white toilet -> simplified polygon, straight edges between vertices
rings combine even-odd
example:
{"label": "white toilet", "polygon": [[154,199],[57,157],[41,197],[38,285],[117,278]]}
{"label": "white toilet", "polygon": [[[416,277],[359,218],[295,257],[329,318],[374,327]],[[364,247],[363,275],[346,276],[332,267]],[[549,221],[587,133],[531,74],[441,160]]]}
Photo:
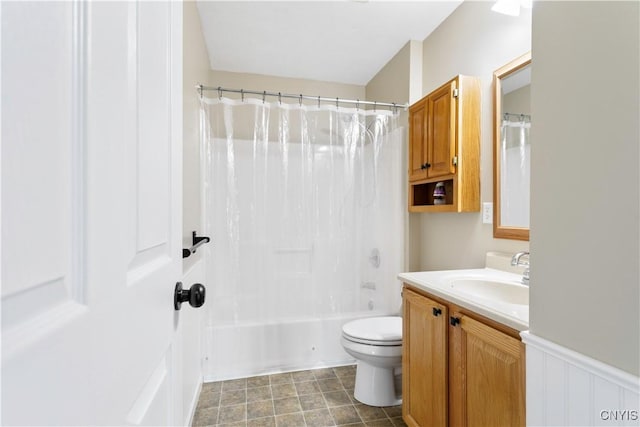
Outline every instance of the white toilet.
{"label": "white toilet", "polygon": [[343,326],[341,342],[346,352],[357,360],[357,366],[354,396],[358,401],[371,406],[385,407],[398,405],[402,403],[400,387],[396,387],[394,373],[401,367],[402,359],[402,318],[397,316],[388,316],[384,317],[374,317],[355,320],[347,323]]}

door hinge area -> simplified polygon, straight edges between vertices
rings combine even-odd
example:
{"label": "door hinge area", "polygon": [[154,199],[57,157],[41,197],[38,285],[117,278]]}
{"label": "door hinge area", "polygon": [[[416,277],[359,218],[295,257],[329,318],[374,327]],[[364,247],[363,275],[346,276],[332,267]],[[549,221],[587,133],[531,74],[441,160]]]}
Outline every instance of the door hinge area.
{"label": "door hinge area", "polygon": [[455,156],[452,159],[452,163],[454,166],[458,164],[458,158],[459,157]]}
{"label": "door hinge area", "polygon": [[459,96],[459,90],[460,89],[457,88],[453,89],[453,96],[454,98],[458,98]]}

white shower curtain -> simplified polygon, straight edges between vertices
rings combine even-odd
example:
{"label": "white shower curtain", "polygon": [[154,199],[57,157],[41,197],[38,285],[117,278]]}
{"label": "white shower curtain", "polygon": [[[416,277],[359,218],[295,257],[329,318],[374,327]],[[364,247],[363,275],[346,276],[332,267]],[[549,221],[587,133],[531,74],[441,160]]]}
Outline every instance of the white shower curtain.
{"label": "white shower curtain", "polygon": [[[212,245],[206,245],[207,315],[207,345],[211,350],[209,378],[258,373],[298,367],[319,366],[336,360],[337,354],[324,354],[318,347],[336,348],[334,344],[322,346],[327,334],[335,334],[335,342],[339,342],[340,330],[329,332],[329,319],[393,313],[398,310],[400,285],[395,276],[403,269],[404,241],[402,187],[402,128],[397,127],[397,115],[389,111],[368,111],[326,105],[320,106],[264,102],[260,99],[234,100],[223,98],[203,98],[202,115],[205,232],[212,237]],[[221,349],[248,347],[260,361],[249,358],[243,363],[227,358]],[[282,357],[267,357],[273,344],[263,338],[275,328],[280,344],[292,347],[277,350]],[[292,323],[303,337],[294,339],[286,334]],[[375,249],[380,253],[378,267],[375,261]],[[301,355],[291,361],[290,354]],[[313,334],[323,334],[314,341]]]}
{"label": "white shower curtain", "polygon": [[502,138],[501,145],[501,202],[501,224],[505,226],[524,227],[529,227],[530,206],[529,202],[530,188],[530,142],[529,133],[531,124],[527,118],[517,121],[503,120],[501,131]]}

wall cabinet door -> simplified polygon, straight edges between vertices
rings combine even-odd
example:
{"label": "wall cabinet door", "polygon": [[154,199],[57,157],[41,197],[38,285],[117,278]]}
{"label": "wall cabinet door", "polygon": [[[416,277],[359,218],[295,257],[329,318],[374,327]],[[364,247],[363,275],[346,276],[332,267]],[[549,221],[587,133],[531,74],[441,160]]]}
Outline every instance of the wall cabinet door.
{"label": "wall cabinet door", "polygon": [[456,149],[455,145],[456,139],[455,119],[456,117],[454,93],[456,82],[452,81],[430,94],[428,100],[427,144],[428,156],[427,178],[433,178],[448,175],[455,173],[455,167],[453,160],[456,154]]}
{"label": "wall cabinet door", "polygon": [[404,292],[403,347],[403,418],[410,427],[430,427],[447,426],[447,307],[405,288]]}
{"label": "wall cabinet door", "polygon": [[503,426],[510,427],[525,426],[525,379],[524,346],[521,341],[469,317],[455,313],[451,316],[460,319],[458,326],[451,326],[451,340],[454,344],[451,350],[450,367],[450,426]]}
{"label": "wall cabinet door", "polygon": [[427,148],[425,144],[426,128],[427,102],[422,102],[410,108],[410,136],[409,141],[410,145],[409,152],[409,181],[415,181],[427,178],[427,170],[425,166],[427,162]]}
{"label": "wall cabinet door", "polygon": [[452,160],[456,155],[456,131],[455,127],[456,121],[456,105],[454,97],[454,91],[456,87],[455,80],[444,85],[411,107],[410,118],[409,181],[416,181],[448,175],[455,173],[455,166]]}

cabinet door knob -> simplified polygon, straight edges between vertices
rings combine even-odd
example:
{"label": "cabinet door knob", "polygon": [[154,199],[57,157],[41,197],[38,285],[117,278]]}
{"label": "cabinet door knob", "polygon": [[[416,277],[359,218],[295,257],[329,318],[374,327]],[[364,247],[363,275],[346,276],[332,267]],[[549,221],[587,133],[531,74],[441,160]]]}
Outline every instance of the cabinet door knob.
{"label": "cabinet door knob", "polygon": [[440,308],[433,307],[432,309],[433,315],[437,317],[439,315],[443,312],[442,311]]}
{"label": "cabinet door knob", "polygon": [[456,326],[456,325],[460,324],[460,318],[451,316],[450,319],[450,323],[452,326]]}
{"label": "cabinet door knob", "polygon": [[427,169],[431,167],[431,164],[430,163],[426,163],[422,165],[421,164],[421,168],[422,170]]}

